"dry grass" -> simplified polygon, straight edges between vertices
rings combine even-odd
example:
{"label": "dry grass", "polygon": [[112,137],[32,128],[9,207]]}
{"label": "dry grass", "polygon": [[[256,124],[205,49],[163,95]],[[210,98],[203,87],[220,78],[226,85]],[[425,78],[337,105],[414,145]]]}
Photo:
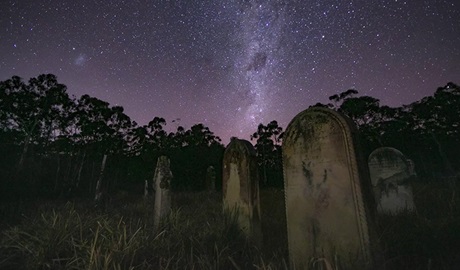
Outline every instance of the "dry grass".
{"label": "dry grass", "polygon": [[[40,203],[4,204],[0,206],[0,269],[288,269],[288,260],[284,196],[281,190],[261,190],[263,245],[259,248],[247,241],[238,228],[234,217],[222,211],[221,196],[215,193],[182,193],[173,195],[173,211],[162,223],[158,231],[153,231],[153,201],[126,194],[119,194],[106,204],[104,209],[97,208],[89,201]],[[381,216],[378,221],[379,240],[383,260],[377,269],[457,269],[460,263],[460,216],[451,211],[445,214],[418,212],[419,213],[403,213],[397,216]],[[312,258],[309,269],[339,270],[337,263],[321,258]]]}
{"label": "dry grass", "polygon": [[135,199],[128,196],[119,196],[102,211],[85,202],[58,204],[43,204],[37,208],[35,214],[24,216],[18,224],[3,230],[0,251],[0,269],[7,269],[281,269],[287,260],[275,254],[283,254],[278,245],[273,245],[271,249],[267,249],[267,256],[245,239],[238,228],[234,217],[222,212],[219,194],[208,193],[193,193],[191,194],[175,194],[173,198],[173,212],[163,221],[159,231],[153,231],[153,205],[151,200]]}

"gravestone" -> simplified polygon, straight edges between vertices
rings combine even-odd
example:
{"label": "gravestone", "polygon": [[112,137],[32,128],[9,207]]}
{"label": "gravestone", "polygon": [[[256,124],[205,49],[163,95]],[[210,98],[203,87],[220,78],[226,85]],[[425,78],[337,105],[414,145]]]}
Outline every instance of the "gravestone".
{"label": "gravestone", "polygon": [[158,229],[159,226],[162,219],[170,213],[171,209],[171,205],[170,184],[173,177],[172,173],[170,169],[170,163],[169,159],[165,156],[159,156],[156,167],[153,181],[153,185],[155,189],[154,215],[154,230]]}
{"label": "gravestone", "polygon": [[224,210],[230,211],[238,215],[238,225],[248,238],[252,239],[256,244],[260,244],[262,237],[260,220],[259,185],[258,169],[255,150],[251,143],[245,140],[241,140],[236,138],[232,138],[224,153],[223,164],[223,178],[222,182],[223,202]]}
{"label": "gravestone", "polygon": [[144,198],[147,199],[149,194],[148,189],[148,180],[145,180],[144,187]]}
{"label": "gravestone", "polygon": [[366,165],[360,157],[357,147],[355,130],[352,122],[337,112],[326,108],[312,107],[300,113],[291,121],[286,130],[283,143],[283,161],[289,254],[291,267],[297,269],[309,269],[309,263],[316,259],[325,260],[331,263],[338,263],[337,267],[348,268],[352,265],[368,265],[372,264],[370,234],[368,221],[372,207],[370,182],[365,171]]}
{"label": "gravestone", "polygon": [[375,150],[370,154],[368,163],[374,195],[377,205],[377,211],[380,213],[391,214],[393,215],[405,211],[414,211],[415,209],[411,184],[411,180],[415,177],[415,174],[412,161],[407,159],[401,152],[396,149],[389,147],[382,147]]}
{"label": "gravestone", "polygon": [[102,188],[102,184],[104,173],[105,168],[106,164],[107,157],[106,153],[103,157],[100,171],[98,180],[96,184],[95,195],[95,201],[97,202],[101,201],[103,194]]}
{"label": "gravestone", "polygon": [[215,188],[216,174],[215,170],[213,166],[209,166],[207,169],[206,178],[206,189],[209,191],[215,191]]}

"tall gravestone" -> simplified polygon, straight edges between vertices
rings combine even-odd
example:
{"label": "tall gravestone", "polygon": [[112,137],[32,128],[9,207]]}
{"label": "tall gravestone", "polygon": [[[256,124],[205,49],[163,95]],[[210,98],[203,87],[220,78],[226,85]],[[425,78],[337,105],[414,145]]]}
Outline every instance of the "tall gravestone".
{"label": "tall gravestone", "polygon": [[308,269],[312,259],[317,258],[324,259],[332,263],[337,261],[341,269],[356,265],[368,265],[372,264],[371,251],[371,244],[368,219],[372,206],[370,190],[370,183],[365,170],[366,165],[357,154],[354,124],[336,111],[325,108],[314,107],[301,112],[291,121],[286,130],[283,143],[283,160],[289,255],[292,269]]}
{"label": "tall gravestone", "polygon": [[260,220],[261,216],[259,198],[259,188],[258,184],[259,180],[256,153],[251,143],[245,140],[241,140],[236,138],[232,138],[224,153],[223,164],[223,178],[222,182],[223,202],[224,209],[234,212],[238,215],[238,223],[242,231],[257,244],[260,244],[262,236]]}
{"label": "tall gravestone", "polygon": [[382,147],[375,150],[370,154],[368,162],[374,195],[377,205],[377,209],[379,213],[394,214],[404,211],[413,211],[415,208],[411,184],[411,180],[416,176],[413,167],[413,163],[404,156],[401,152],[394,148],[388,147]]}
{"label": "tall gravestone", "polygon": [[170,187],[171,181],[173,177],[172,173],[170,169],[170,163],[169,159],[165,156],[159,156],[156,167],[153,181],[153,185],[155,188],[154,216],[154,225],[155,231],[159,227],[161,219],[170,213],[171,209],[171,202]]}

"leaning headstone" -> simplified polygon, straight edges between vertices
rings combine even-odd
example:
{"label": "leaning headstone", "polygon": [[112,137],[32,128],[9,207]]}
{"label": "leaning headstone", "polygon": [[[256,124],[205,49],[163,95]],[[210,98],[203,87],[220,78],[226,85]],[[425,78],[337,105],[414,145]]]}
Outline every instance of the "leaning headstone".
{"label": "leaning headstone", "polygon": [[326,261],[334,264],[341,269],[353,267],[359,267],[372,264],[370,234],[368,221],[372,205],[369,179],[365,177],[366,173],[362,168],[366,168],[366,164],[362,162],[357,148],[355,130],[351,121],[335,111],[325,108],[314,107],[301,112],[291,121],[286,130],[283,143],[283,161],[289,254],[292,269],[309,269],[312,261]]}
{"label": "leaning headstone", "polygon": [[172,173],[170,169],[170,161],[166,156],[162,156],[158,158],[154,176],[153,185],[155,188],[154,218],[154,230],[158,229],[161,220],[171,212],[171,208],[170,184],[173,177]]}
{"label": "leaning headstone", "polygon": [[257,244],[261,243],[262,237],[260,219],[260,213],[258,177],[258,170],[255,150],[251,143],[245,140],[241,140],[236,138],[232,138],[224,153],[223,164],[223,178],[222,182],[223,202],[224,209],[238,215],[238,224],[240,228],[246,235],[250,239]]}
{"label": "leaning headstone", "polygon": [[213,166],[209,166],[207,169],[206,178],[206,186],[207,190],[212,192],[216,190],[215,189],[216,173],[215,170]]}
{"label": "leaning headstone", "polygon": [[398,150],[390,147],[382,147],[375,150],[370,154],[368,163],[373,189],[374,196],[377,204],[377,209],[379,213],[391,214],[392,215],[405,211],[414,211],[415,209],[411,184],[411,180],[414,178],[415,174],[413,167],[413,162],[409,160]]}

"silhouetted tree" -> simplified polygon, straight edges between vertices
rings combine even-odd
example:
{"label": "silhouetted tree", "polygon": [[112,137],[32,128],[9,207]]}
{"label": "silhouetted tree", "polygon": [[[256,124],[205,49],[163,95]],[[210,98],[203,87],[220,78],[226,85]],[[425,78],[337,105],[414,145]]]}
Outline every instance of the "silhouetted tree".
{"label": "silhouetted tree", "polygon": [[449,82],[446,86],[438,88],[434,95],[426,97],[411,104],[395,108],[391,108],[387,106],[380,106],[378,99],[366,96],[357,97],[358,92],[352,89],[330,97],[334,104],[328,104],[332,108],[343,113],[354,121],[361,133],[363,143],[366,147],[366,154],[380,146],[390,146],[398,148],[415,160],[419,171],[424,177],[438,178],[435,172],[443,171],[451,176],[456,174],[454,164],[460,163],[454,149],[459,149],[460,115],[457,113],[460,107],[460,95],[459,86]]}
{"label": "silhouetted tree", "polygon": [[51,74],[41,75],[36,78],[31,78],[28,83],[23,82],[21,78],[13,75],[12,79],[0,82],[0,104],[2,108],[0,115],[0,126],[4,132],[9,132],[15,136],[15,143],[22,145],[22,151],[17,166],[22,167],[25,158],[31,144],[45,144],[56,137],[62,126],[60,125],[62,109],[63,105],[69,98],[66,92],[66,86],[57,82],[57,77]]}
{"label": "silhouetted tree", "polygon": [[10,161],[3,163],[2,174],[6,182],[2,183],[11,188],[17,188],[19,193],[29,189],[28,194],[35,193],[40,186],[40,172],[44,170],[41,165],[42,160],[49,150],[49,146],[64,130],[64,105],[70,101],[66,91],[66,86],[57,82],[56,76],[48,74],[32,78],[26,83],[19,76],[14,76],[10,79],[0,82],[0,132],[4,145],[0,151],[11,154],[7,157]]}
{"label": "silhouetted tree", "polygon": [[220,178],[224,148],[219,137],[214,134],[209,128],[200,123],[192,126],[189,130],[185,130],[183,127],[179,126],[176,133],[172,138],[174,139],[174,146],[171,150],[171,166],[175,177],[172,184],[173,189],[180,190],[203,190],[205,187],[206,172],[208,167],[212,165],[216,170],[219,179]]}
{"label": "silhouetted tree", "polygon": [[255,145],[258,161],[262,181],[261,185],[278,186],[282,183],[282,168],[281,151],[282,127],[278,126],[277,121],[272,121],[266,125],[259,124],[257,131],[250,136],[251,140],[257,140]]}

